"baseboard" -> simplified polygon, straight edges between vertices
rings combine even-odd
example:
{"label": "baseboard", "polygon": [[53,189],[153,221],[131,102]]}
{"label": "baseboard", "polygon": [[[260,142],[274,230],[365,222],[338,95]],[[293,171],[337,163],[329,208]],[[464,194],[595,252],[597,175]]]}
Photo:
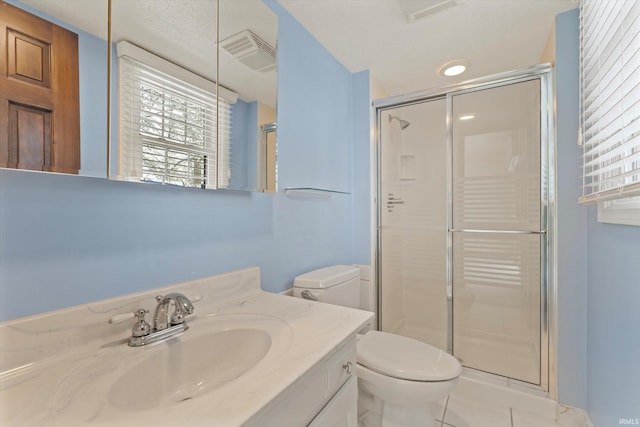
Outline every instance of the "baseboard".
{"label": "baseboard", "polygon": [[558,413],[557,418],[558,422],[561,426],[572,427],[595,427],[589,417],[587,412],[582,409],[560,404],[557,404],[557,411]]}

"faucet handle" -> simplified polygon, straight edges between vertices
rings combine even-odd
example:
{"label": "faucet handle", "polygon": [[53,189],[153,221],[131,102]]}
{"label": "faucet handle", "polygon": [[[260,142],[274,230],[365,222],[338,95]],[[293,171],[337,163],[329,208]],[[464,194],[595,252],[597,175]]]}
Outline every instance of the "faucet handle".
{"label": "faucet handle", "polygon": [[136,322],[132,328],[132,337],[139,337],[148,335],[150,333],[151,329],[150,325],[145,321],[145,316],[150,310],[140,309],[134,313],[136,318]]}
{"label": "faucet handle", "polygon": [[113,324],[118,324],[130,319],[134,317],[135,313],[131,312],[127,313],[119,314],[112,316],[108,322],[108,323]]}

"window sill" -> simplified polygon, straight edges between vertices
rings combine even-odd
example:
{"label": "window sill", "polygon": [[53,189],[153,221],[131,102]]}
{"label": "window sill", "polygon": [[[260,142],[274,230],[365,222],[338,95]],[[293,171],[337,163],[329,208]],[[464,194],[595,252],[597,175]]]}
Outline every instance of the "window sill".
{"label": "window sill", "polygon": [[607,223],[640,226],[640,196],[617,199],[610,201],[598,202],[597,217],[598,222]]}

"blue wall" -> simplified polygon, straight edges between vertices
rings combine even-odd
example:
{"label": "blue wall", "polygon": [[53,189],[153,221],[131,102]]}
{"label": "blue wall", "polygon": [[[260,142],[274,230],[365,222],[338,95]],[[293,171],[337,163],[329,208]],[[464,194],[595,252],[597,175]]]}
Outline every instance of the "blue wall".
{"label": "blue wall", "polygon": [[[254,265],[261,266],[263,286],[266,290],[278,292],[291,287],[295,276],[311,269],[337,263],[350,263],[355,258],[352,247],[353,195],[335,195],[327,199],[285,197],[282,188],[297,186],[311,186],[351,192],[353,171],[354,106],[368,106],[368,92],[353,89],[354,77],[275,1],[267,1],[268,6],[278,15],[279,35],[278,117],[279,175],[279,192],[274,195],[256,193],[175,188],[82,177],[7,170],[0,170],[0,321],[138,291]],[[368,216],[358,221],[368,223]]]}
{"label": "blue wall", "polygon": [[595,206],[584,207],[575,203],[579,196],[580,150],[576,145],[578,124],[579,28],[578,10],[574,10],[558,15],[556,22],[557,51],[556,55],[558,138],[558,237],[559,369],[560,402],[586,408],[595,427],[611,427],[621,425],[620,419],[640,420],[640,341],[637,330],[640,323],[640,227],[598,223]]}
{"label": "blue wall", "polygon": [[353,75],[353,162],[354,168],[352,181],[353,219],[352,233],[353,255],[353,263],[367,265],[371,265],[371,236],[372,232],[371,217],[371,160],[373,156],[371,141],[371,113],[370,80],[369,71],[363,71]]}
{"label": "blue wall", "polygon": [[256,189],[256,164],[257,160],[256,156],[258,140],[258,103],[255,101],[248,103],[238,99],[235,103],[231,105],[230,162],[231,177],[227,188],[240,190],[245,189]]}
{"label": "blue wall", "polygon": [[558,15],[556,19],[556,60],[555,77],[556,81],[557,189],[557,283],[558,363],[558,396],[561,403],[580,408],[586,408],[587,332],[586,328],[587,298],[587,253],[586,208],[576,203],[581,194],[581,148],[577,145],[578,135],[579,96],[578,39],[578,10],[575,9]]}
{"label": "blue wall", "polygon": [[619,418],[640,419],[640,231],[640,227],[598,223],[596,219],[596,209],[594,205],[589,208],[588,223],[588,306],[587,317],[588,345],[587,353],[588,359],[587,381],[588,409],[592,420],[597,427],[611,427],[620,425]]}

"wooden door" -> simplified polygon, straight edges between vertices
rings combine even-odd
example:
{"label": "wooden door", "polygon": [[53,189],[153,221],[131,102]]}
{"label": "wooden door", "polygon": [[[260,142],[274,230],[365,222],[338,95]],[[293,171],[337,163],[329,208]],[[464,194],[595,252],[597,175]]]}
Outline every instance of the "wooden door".
{"label": "wooden door", "polygon": [[80,165],[78,38],[76,34],[1,1],[0,6],[0,167],[78,174]]}

